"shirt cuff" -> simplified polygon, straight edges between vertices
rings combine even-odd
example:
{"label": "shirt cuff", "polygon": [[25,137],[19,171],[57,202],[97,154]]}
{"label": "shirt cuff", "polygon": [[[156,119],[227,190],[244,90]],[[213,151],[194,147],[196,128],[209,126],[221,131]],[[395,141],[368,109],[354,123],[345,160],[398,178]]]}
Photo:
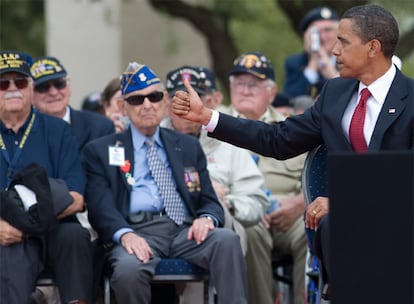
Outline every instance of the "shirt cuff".
{"label": "shirt cuff", "polygon": [[113,241],[118,244],[120,244],[120,239],[122,235],[128,232],[132,232],[135,231],[130,228],[122,228],[115,232],[115,234],[113,236]]}
{"label": "shirt cuff", "polygon": [[208,124],[204,126],[203,125],[203,129],[207,130],[209,132],[213,132],[215,129],[218,123],[219,117],[219,112],[215,110],[212,110],[212,115],[210,120]]}

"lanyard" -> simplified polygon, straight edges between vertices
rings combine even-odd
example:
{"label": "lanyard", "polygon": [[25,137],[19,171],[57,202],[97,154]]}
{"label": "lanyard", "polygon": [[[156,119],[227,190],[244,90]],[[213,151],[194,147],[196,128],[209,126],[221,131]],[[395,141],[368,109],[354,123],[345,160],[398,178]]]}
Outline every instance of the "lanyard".
{"label": "lanyard", "polygon": [[7,187],[10,183],[13,175],[13,167],[16,165],[17,161],[21,154],[24,146],[31,131],[34,123],[35,118],[35,114],[33,111],[31,119],[16,150],[14,154],[13,159],[11,160],[5,144],[1,134],[0,132],[0,147],[2,154],[4,158],[8,164],[7,177]]}

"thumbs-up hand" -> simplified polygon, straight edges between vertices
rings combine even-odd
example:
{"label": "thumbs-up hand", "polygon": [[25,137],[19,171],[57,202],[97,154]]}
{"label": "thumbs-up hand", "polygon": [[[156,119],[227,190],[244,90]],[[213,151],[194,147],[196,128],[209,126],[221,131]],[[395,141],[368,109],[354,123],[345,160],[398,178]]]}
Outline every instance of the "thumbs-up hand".
{"label": "thumbs-up hand", "polygon": [[181,117],[194,122],[200,123],[203,125],[207,125],[210,120],[212,114],[211,110],[204,105],[200,97],[196,91],[192,87],[187,78],[183,82],[187,92],[180,90],[176,92],[171,106],[173,113]]}

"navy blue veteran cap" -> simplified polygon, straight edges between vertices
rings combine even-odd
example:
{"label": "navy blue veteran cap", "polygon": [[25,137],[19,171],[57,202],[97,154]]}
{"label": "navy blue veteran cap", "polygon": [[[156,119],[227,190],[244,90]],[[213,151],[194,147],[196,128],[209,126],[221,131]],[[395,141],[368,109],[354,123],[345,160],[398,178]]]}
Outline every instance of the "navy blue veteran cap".
{"label": "navy blue veteran cap", "polygon": [[140,64],[136,62],[130,62],[121,77],[121,91],[122,95],[126,95],[130,93],[138,90],[142,90],[150,86],[161,82],[158,76],[147,66],[143,64]]}
{"label": "navy blue veteran cap", "polygon": [[25,75],[31,78],[30,67],[32,59],[28,54],[21,52],[9,50],[2,50],[0,53],[0,74],[8,72],[17,72]]}
{"label": "navy blue veteran cap", "polygon": [[301,33],[304,33],[310,25],[312,23],[315,21],[320,20],[331,20],[338,21],[339,19],[337,13],[330,8],[328,7],[318,7],[309,11],[302,20],[299,25],[299,29]]}
{"label": "navy blue veteran cap", "polygon": [[245,53],[236,58],[233,63],[233,67],[229,73],[230,75],[246,73],[250,74],[260,79],[268,79],[275,80],[274,69],[272,64],[269,59],[267,59],[264,55],[259,52],[248,52],[250,53]]}
{"label": "navy blue veteran cap", "polygon": [[183,80],[188,78],[189,82],[196,92],[202,95],[210,93],[215,90],[216,90],[215,77],[214,73],[210,70],[204,67],[199,67],[183,66],[167,73],[166,80],[166,87],[170,97],[174,96],[175,92],[179,90],[186,90],[184,84]]}
{"label": "navy blue veteran cap", "polygon": [[30,69],[31,73],[36,85],[55,79],[66,77],[67,73],[65,69],[58,59],[54,57],[49,56],[40,57],[35,59]]}

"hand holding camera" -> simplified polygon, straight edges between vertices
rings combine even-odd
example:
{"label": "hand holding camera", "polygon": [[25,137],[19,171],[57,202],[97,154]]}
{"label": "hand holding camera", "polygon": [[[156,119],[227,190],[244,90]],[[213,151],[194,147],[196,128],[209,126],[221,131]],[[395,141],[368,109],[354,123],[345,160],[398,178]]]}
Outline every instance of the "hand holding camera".
{"label": "hand holding camera", "polygon": [[318,52],[320,48],[320,35],[319,28],[317,27],[312,27],[310,30],[310,41],[311,45],[310,46],[311,52]]}

